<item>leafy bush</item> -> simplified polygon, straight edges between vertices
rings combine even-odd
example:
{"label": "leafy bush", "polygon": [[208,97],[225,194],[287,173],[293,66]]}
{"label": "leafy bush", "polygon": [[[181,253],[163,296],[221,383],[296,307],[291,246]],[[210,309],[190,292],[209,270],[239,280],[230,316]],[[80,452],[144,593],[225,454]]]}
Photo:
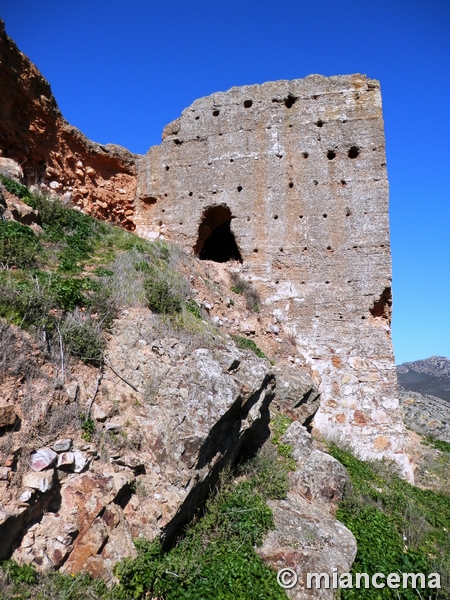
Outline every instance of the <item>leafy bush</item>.
{"label": "leafy bush", "polygon": [[41,244],[31,228],[14,221],[4,221],[0,220],[0,263],[5,266],[9,267],[14,266],[21,268],[26,268],[35,265],[38,254],[41,249]]}
{"label": "leafy bush", "polygon": [[15,273],[4,273],[0,274],[0,316],[5,318],[17,325],[28,327],[32,326],[43,327],[51,327],[53,320],[51,313],[58,306],[54,295],[50,289],[49,285],[38,277],[24,276],[21,272]]}
{"label": "leafy bush", "polygon": [[433,447],[443,452],[450,453],[450,443],[437,439],[430,435],[426,435],[424,442],[425,444]]}
{"label": "leafy bush", "polygon": [[30,565],[18,565],[15,561],[11,560],[7,560],[1,563],[1,567],[5,574],[6,580],[9,580],[16,584],[22,583],[31,584],[35,583],[37,579],[37,575],[34,566]]}
{"label": "leafy bush", "polygon": [[79,415],[81,422],[81,428],[83,432],[82,437],[86,442],[90,442],[92,436],[95,432],[96,428],[96,424],[94,420],[89,416],[83,413]]}
{"label": "leafy bush", "polygon": [[38,210],[40,215],[44,233],[43,240],[54,243],[62,243],[64,247],[58,252],[59,268],[60,272],[76,272],[80,270],[83,264],[91,255],[94,248],[94,244],[99,238],[100,233],[106,233],[105,225],[82,213],[66,206],[58,199],[53,199],[43,194],[34,194],[27,202],[34,208]]}
{"label": "leafy bush", "polygon": [[202,319],[203,317],[202,312],[200,307],[196,302],[195,300],[191,299],[189,299],[185,304],[186,309],[198,319]]}
{"label": "leafy bush", "polygon": [[31,200],[32,196],[31,192],[29,191],[27,187],[14,180],[3,174],[0,174],[0,181],[9,192],[15,195],[21,199],[27,201]]}
{"label": "leafy bush", "polygon": [[183,303],[183,297],[173,289],[173,287],[168,279],[168,273],[160,271],[153,267],[150,267],[151,275],[145,279],[144,286],[148,305],[151,310],[159,314],[167,314],[171,315],[182,311]]}
{"label": "leafy bush", "polygon": [[[387,573],[402,572],[421,573],[440,572],[442,588],[439,592],[439,599],[450,599],[450,583],[446,578],[450,572],[450,497],[412,486],[398,476],[389,465],[382,463],[367,464],[357,459],[349,452],[332,445],[328,451],[346,467],[351,477],[353,490],[347,492],[335,515],[356,535],[358,551],[351,573],[367,573],[371,576],[377,572]],[[391,598],[390,590],[353,590],[341,589],[341,598],[359,598],[366,599]],[[412,600],[418,597],[412,589],[398,589],[398,597]],[[428,597],[424,589],[423,594]]]}
{"label": "leafy bush", "polygon": [[74,576],[62,574],[58,572],[51,571],[44,573],[37,573],[31,565],[20,566],[11,559],[0,563],[0,597],[4,600],[73,600],[77,599],[84,600],[114,600],[125,599],[124,595],[118,596],[115,590],[108,590],[104,582],[100,580],[94,580],[89,574],[81,573]]}
{"label": "leafy bush", "polygon": [[77,357],[83,362],[97,366],[101,364],[103,360],[103,352],[105,345],[105,341],[98,320],[94,320],[90,314],[84,315],[78,311],[72,314],[68,314],[62,325],[61,330],[62,339],[65,346],[73,356]]}

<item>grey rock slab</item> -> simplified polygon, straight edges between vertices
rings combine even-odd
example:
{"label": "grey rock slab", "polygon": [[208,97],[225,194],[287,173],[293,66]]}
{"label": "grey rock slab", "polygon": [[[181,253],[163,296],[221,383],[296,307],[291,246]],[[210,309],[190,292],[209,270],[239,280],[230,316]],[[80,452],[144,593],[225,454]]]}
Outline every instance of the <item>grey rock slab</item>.
{"label": "grey rock slab", "polygon": [[307,600],[311,599],[330,600],[334,599],[334,591],[330,589],[306,589],[306,574],[315,572],[331,574],[334,567],[340,572],[348,572],[356,556],[357,546],[354,536],[344,525],[335,519],[321,506],[310,502],[295,492],[289,492],[285,500],[268,502],[273,512],[275,528],[268,533],[261,547],[255,549],[263,560],[276,571],[285,568],[294,569],[298,576],[298,584],[285,592],[291,600]]}
{"label": "grey rock slab", "polygon": [[305,462],[295,472],[290,475],[290,479],[293,489],[302,493],[307,499],[323,503],[328,505],[330,510],[334,510],[336,504],[343,498],[344,492],[347,486],[351,485],[349,474],[343,465],[333,457],[319,450],[312,450]]}
{"label": "grey rock slab", "polygon": [[120,423],[110,422],[106,422],[105,425],[105,431],[111,433],[119,432],[122,428],[123,425]]}
{"label": "grey rock slab", "polygon": [[424,435],[431,435],[436,438],[450,443],[450,403],[444,399],[434,396],[421,394],[410,390],[406,390],[400,387],[399,392],[401,405],[404,417],[405,424],[412,429]]}
{"label": "grey rock slab", "polygon": [[79,386],[78,382],[77,381],[73,381],[67,384],[66,384],[64,388],[70,400],[72,401],[76,400],[78,394]]}
{"label": "grey rock slab", "polygon": [[303,427],[299,421],[294,421],[279,440],[283,443],[292,446],[292,458],[298,463],[304,463],[310,455],[313,449],[313,438],[308,432],[305,427]]}
{"label": "grey rock slab", "polygon": [[67,452],[71,449],[72,445],[72,439],[68,438],[66,439],[61,439],[56,441],[51,445],[51,449],[59,453],[63,452]]}
{"label": "grey rock slab", "polygon": [[302,424],[311,419],[318,410],[320,402],[320,395],[318,390],[311,378],[305,371],[298,367],[285,363],[281,365],[275,365],[274,370],[277,384],[274,404],[283,414],[301,422]]}
{"label": "grey rock slab", "polygon": [[107,418],[107,414],[103,411],[101,407],[100,407],[96,404],[94,404],[92,408],[91,414],[93,419],[100,422],[104,422]]}

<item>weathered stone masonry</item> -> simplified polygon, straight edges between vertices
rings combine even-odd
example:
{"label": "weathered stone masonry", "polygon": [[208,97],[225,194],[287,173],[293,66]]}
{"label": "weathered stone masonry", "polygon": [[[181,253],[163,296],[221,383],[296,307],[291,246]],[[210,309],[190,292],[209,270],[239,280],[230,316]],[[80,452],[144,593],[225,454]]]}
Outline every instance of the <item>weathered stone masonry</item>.
{"label": "weathered stone masonry", "polygon": [[232,215],[230,224],[242,261],[242,275],[257,285],[266,306],[296,338],[297,347],[320,383],[323,398],[314,425],[322,435],[346,438],[364,457],[389,456],[407,469],[407,460],[403,452],[403,432],[390,332],[391,274],[388,211],[388,187],[380,89],[378,82],[359,75],[336,77],[310,76],[301,80],[271,82],[260,85],[240,87],[197,100],[164,130],[162,145],[151,148],[138,164],[137,201],[134,218],[137,234],[154,238],[163,230],[165,236],[191,253],[200,253],[206,234]]}

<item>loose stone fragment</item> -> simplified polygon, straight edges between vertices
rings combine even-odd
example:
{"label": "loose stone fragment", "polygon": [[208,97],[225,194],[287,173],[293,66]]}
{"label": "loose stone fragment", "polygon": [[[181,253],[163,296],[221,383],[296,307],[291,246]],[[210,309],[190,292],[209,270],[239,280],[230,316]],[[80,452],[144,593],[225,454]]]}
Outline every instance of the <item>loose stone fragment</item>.
{"label": "loose stone fragment", "polygon": [[24,476],[22,482],[23,486],[33,488],[38,490],[44,493],[50,490],[53,486],[53,479],[54,475],[53,470],[41,472],[29,473]]}
{"label": "loose stone fragment", "polygon": [[31,459],[31,468],[35,471],[41,471],[48,468],[53,465],[57,458],[57,453],[48,447],[43,447],[45,448],[41,448],[32,454]]}

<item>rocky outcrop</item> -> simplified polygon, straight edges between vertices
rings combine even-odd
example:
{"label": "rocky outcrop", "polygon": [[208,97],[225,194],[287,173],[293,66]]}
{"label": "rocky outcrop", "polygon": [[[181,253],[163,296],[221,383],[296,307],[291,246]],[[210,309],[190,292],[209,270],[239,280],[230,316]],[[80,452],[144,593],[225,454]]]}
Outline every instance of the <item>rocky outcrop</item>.
{"label": "rocky outcrop", "polygon": [[426,359],[403,363],[397,367],[398,374],[405,374],[411,371],[418,373],[422,373],[437,377],[450,378],[450,359],[440,356],[433,356]]}
{"label": "rocky outcrop", "polygon": [[58,192],[64,199],[96,217],[113,221],[128,229],[134,229],[133,220],[135,189],[135,156],[125,149],[113,144],[100,145],[90,141],[77,129],[66,122],[59,110],[49,84],[25,55],[20,52],[15,44],[5,33],[4,23],[0,21],[0,87],[8,93],[2,93],[0,100],[0,149],[3,159],[12,159],[22,166],[25,181],[29,184],[38,184],[41,188],[50,192]]}
{"label": "rocky outcrop", "polygon": [[430,435],[444,441],[450,442],[450,359],[443,357],[433,356],[426,359],[410,362],[397,366],[397,372],[400,386],[399,395],[404,417],[405,424],[411,429],[425,435]]}
{"label": "rocky outcrop", "polygon": [[429,395],[423,395],[419,393],[399,387],[400,400],[403,412],[405,424],[411,429],[425,435],[430,435],[438,439],[450,443],[450,402],[437,397]]}
{"label": "rocky outcrop", "polygon": [[341,464],[330,456],[315,448],[312,436],[295,420],[290,426],[282,438],[282,442],[290,444],[293,448],[293,454],[298,468],[290,475],[291,487],[286,499],[269,502],[274,517],[275,529],[269,532],[258,552],[265,562],[277,571],[288,568],[293,570],[298,578],[296,584],[292,588],[286,589],[286,595],[294,600],[305,600],[309,598],[334,599],[334,593],[332,589],[307,588],[307,573],[327,573],[331,576],[335,568],[340,573],[349,571],[356,554],[356,541],[352,533],[341,523],[333,518],[334,510],[338,501],[342,499],[346,487],[350,485],[349,475]]}
{"label": "rocky outcrop", "polygon": [[[81,438],[79,430],[62,439],[46,437],[46,444],[34,449],[19,469],[15,459],[9,462],[14,467],[0,493],[5,513],[0,525],[3,557],[15,543],[13,557],[20,562],[32,562],[40,569],[56,567],[68,573],[84,571],[111,581],[113,565],[125,556],[134,556],[133,538],[142,536],[150,540],[160,535],[169,545],[208,496],[222,470],[258,440],[259,445],[269,434],[269,405],[275,395],[275,378],[268,361],[237,349],[229,338],[201,338],[162,328],[145,309],[126,311],[115,324],[107,350],[106,368],[91,413],[97,420],[95,437],[88,443]],[[67,403],[77,403],[78,411],[87,411],[95,391],[95,373],[86,370],[79,373],[77,400],[65,396]],[[14,404],[22,419],[21,430],[11,434],[10,455],[21,451],[15,447],[24,439],[31,415],[23,414],[17,399]],[[5,423],[12,422],[12,413],[4,408]]]}
{"label": "rocky outcrop", "polygon": [[[41,220],[38,211],[33,208],[21,200],[15,195],[7,190],[5,186],[0,181],[0,220],[9,221],[14,221],[30,227],[37,234],[42,233]],[[19,164],[10,159],[0,159],[0,174],[4,174],[8,177],[19,181],[23,175]]]}
{"label": "rocky outcrop", "polygon": [[320,395],[316,387],[311,385],[311,378],[304,370],[292,365],[285,361],[281,366],[274,366],[274,372],[277,380],[276,395],[274,402],[274,406],[283,414],[302,424],[310,424],[320,405]]}

